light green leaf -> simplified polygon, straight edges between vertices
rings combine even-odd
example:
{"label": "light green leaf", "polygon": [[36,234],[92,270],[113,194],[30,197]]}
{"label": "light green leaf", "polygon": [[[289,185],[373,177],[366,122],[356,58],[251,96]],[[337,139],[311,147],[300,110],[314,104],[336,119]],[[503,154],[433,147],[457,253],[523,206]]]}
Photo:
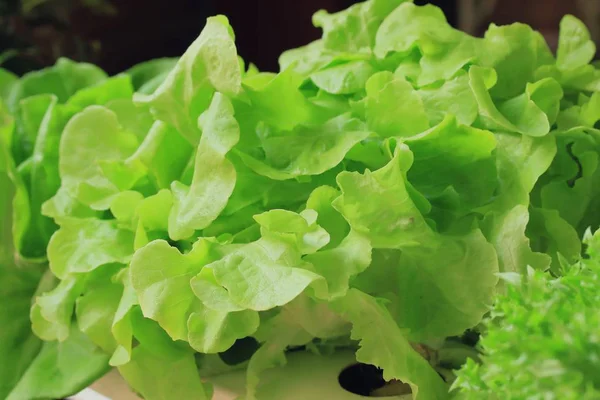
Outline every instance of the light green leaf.
{"label": "light green leaf", "polygon": [[560,22],[560,27],[559,40],[557,54],[557,67],[562,70],[570,70],[584,66],[591,62],[595,55],[596,51],[596,46],[590,37],[590,33],[582,21],[571,15],[565,15]]}
{"label": "light green leaf", "polygon": [[459,335],[466,330],[478,324],[492,306],[498,278],[498,270],[497,255],[492,246],[478,229],[459,237],[439,235],[434,241],[422,247],[405,250],[400,258],[398,276],[398,286],[394,291],[397,301],[392,312],[401,328],[406,329],[408,338],[416,342],[423,343],[438,338]]}
{"label": "light green leaf", "polygon": [[46,341],[50,341],[57,340],[63,342],[68,336],[70,331],[73,312],[76,300],[81,294],[84,288],[84,279],[79,275],[70,275],[63,280],[52,290],[37,297],[31,309],[32,328],[36,335]]}
{"label": "light green leaf", "polygon": [[185,167],[192,156],[193,149],[185,139],[172,127],[164,123],[157,121],[152,127],[140,146],[132,156],[125,161],[125,165],[130,165],[132,168],[137,167],[139,161],[142,164],[156,183],[156,186],[160,188],[169,188],[170,183],[181,178]]}
{"label": "light green leaf", "polygon": [[[217,282],[228,290],[231,300],[243,308],[258,311],[268,310],[285,304],[292,300],[314,282],[322,280],[320,276],[306,269],[286,265],[284,260],[278,260],[279,254],[270,252],[259,241],[245,246],[221,259],[210,264],[206,268],[212,269]],[[295,263],[300,264],[299,258]]]}
{"label": "light green leaf", "polygon": [[351,230],[338,246],[311,254],[307,255],[304,259],[313,265],[316,272],[325,278],[328,288],[330,297],[334,298],[345,295],[350,286],[351,279],[365,270],[371,263],[371,245],[367,239],[363,235]]}
{"label": "light green leaf", "polygon": [[508,211],[518,204],[527,206],[530,201],[529,196],[540,176],[546,172],[556,154],[556,139],[550,135],[539,138],[507,133],[495,133],[497,145],[496,156],[496,165],[498,176],[498,194],[493,203],[481,210],[483,211],[492,208],[502,213]]}
{"label": "light green leaf", "polygon": [[[279,57],[278,61],[281,72],[290,68],[291,68],[297,73],[303,76],[307,76],[329,63],[334,57],[332,54],[327,54],[324,49],[322,40],[316,40],[308,44],[297,48],[285,50]],[[10,81],[9,77],[6,81]]]}
{"label": "light green leaf", "polygon": [[115,274],[115,268],[103,268],[100,274],[86,284],[86,288],[83,294],[76,299],[75,313],[78,327],[92,342],[106,353],[110,354],[114,352],[117,345],[111,331],[112,324],[123,292],[123,284],[113,281]]}
{"label": "light green leaf", "polygon": [[203,132],[195,159],[196,161],[192,183],[189,188],[178,182],[172,183],[173,205],[169,217],[169,234],[172,239],[177,240],[192,236],[195,230],[199,230],[205,228],[216,219],[225,207],[229,198],[233,192],[236,180],[236,172],[232,163],[226,159],[226,155],[235,145],[239,139],[239,127],[233,115],[233,107],[228,99],[220,93],[216,93],[209,108],[200,118],[199,123]]}
{"label": "light green leaf", "polygon": [[133,242],[134,236],[132,232],[120,229],[114,220],[100,220],[92,218],[82,219],[69,218],[61,221],[61,227],[51,238],[48,248],[48,257],[51,269],[56,276],[62,279],[73,273],[87,273],[103,265],[111,263],[128,263],[133,253]]}
{"label": "light green leaf", "polygon": [[372,297],[353,288],[346,296],[333,303],[333,308],[353,324],[352,339],[360,341],[360,347],[357,353],[357,361],[378,366],[384,370],[384,379],[388,380],[397,379],[410,385],[413,393],[413,398],[417,400],[432,400],[443,399],[447,397],[447,389],[445,384],[435,371],[422,356],[413,349],[386,309]]}
{"label": "light green leaf", "polygon": [[54,66],[44,69],[26,74],[21,78],[19,85],[19,94],[16,100],[39,94],[51,94],[55,95],[60,103],[64,103],[79,90],[99,83],[108,77],[101,69],[91,64],[85,63],[78,63],[61,57]]}
{"label": "light green leaf", "polygon": [[369,128],[383,137],[396,136],[408,136],[419,133],[429,128],[429,124],[423,103],[419,95],[407,81],[400,77],[395,77],[391,72],[381,72],[372,76],[366,83],[367,96],[365,102],[366,121]]}
{"label": "light green leaf", "polygon": [[147,179],[155,188],[169,188],[172,181],[181,179],[185,168],[192,156],[192,146],[171,126],[160,121],[156,121],[148,130],[137,150],[125,160],[102,161],[101,165],[103,173],[116,185],[122,190],[133,188],[137,184]]}
{"label": "light green leaf", "polygon": [[509,120],[523,133],[528,133],[532,136],[540,136],[556,119],[558,113],[560,100],[563,94],[561,87],[553,78],[548,78],[532,84],[528,82],[525,93],[499,104],[498,110]]}
{"label": "light green leaf", "polygon": [[332,50],[344,52],[359,53],[370,53],[375,43],[375,36],[382,22],[387,15],[405,0],[371,0],[351,6],[347,9],[333,14],[329,14],[323,10],[316,12],[313,17],[313,24],[323,29],[323,42],[325,47]]}
{"label": "light green leaf", "polygon": [[187,340],[188,336],[187,320],[190,314],[198,309],[199,302],[194,295],[190,286],[190,281],[205,265],[212,261],[212,242],[203,239],[195,243],[193,248],[188,254],[183,254],[163,240],[157,240],[150,243],[136,252],[130,264],[130,275],[131,283],[137,295],[141,309],[145,317],[153,319],[175,340]]}
{"label": "light green leaf", "polygon": [[219,285],[215,278],[213,270],[206,268],[199,272],[190,282],[191,287],[195,295],[201,300],[204,305],[210,309],[223,312],[236,312],[243,311],[244,307],[239,306],[232,301],[227,290],[223,287]]}
{"label": "light green leaf", "polygon": [[[471,88],[479,105],[479,118],[475,125],[494,131],[514,132],[536,137],[543,136],[549,132],[550,128],[549,118],[535,102],[530,93],[526,92],[522,95],[509,100],[496,107],[487,89],[495,85],[497,76],[493,70],[487,70],[473,65],[469,70],[469,75]],[[554,86],[557,93],[552,98],[558,101],[561,97],[558,93],[562,94],[559,87]],[[549,80],[548,84],[552,84]]]}
{"label": "light green leaf", "polygon": [[251,310],[233,311],[233,312],[218,310],[214,310],[207,307],[202,307],[199,311],[193,312],[190,316],[187,323],[188,327],[188,340],[191,347],[200,352],[208,354],[222,352],[230,348],[236,340],[252,335],[258,328],[260,320],[257,312]]}
{"label": "light green leaf", "polygon": [[52,218],[57,223],[61,223],[62,220],[66,218],[78,218],[99,217],[100,212],[91,209],[77,200],[68,193],[67,189],[62,185],[54,195],[54,196],[42,204],[41,213],[45,216]]}
{"label": "light green leaf", "polygon": [[14,113],[17,102],[16,96],[19,96],[19,91],[20,89],[18,76],[7,70],[3,68],[0,68],[0,99],[2,99],[2,103],[12,112]]}
{"label": "light green leaf", "polygon": [[91,106],[71,119],[64,129],[60,144],[59,168],[62,184],[73,197],[85,204],[89,205],[94,209],[106,209],[110,204],[110,198],[118,192],[117,187],[105,177],[99,165],[99,161],[124,159],[133,153],[138,144],[136,136],[128,131],[123,130],[113,112],[103,107],[97,106]]}
{"label": "light green leaf", "polygon": [[113,198],[110,207],[110,211],[114,217],[119,223],[124,223],[126,227],[133,221],[136,216],[136,210],[139,204],[144,200],[144,196],[140,193],[136,191],[131,191],[127,190],[116,194]]}
{"label": "light green leaf", "polygon": [[144,227],[149,231],[168,231],[168,218],[173,202],[172,193],[166,189],[162,189],[156,194],[143,199],[136,208],[136,213]]}
{"label": "light green leaf", "polygon": [[283,180],[305,175],[316,175],[321,174],[335,167],[341,162],[348,151],[357,143],[369,136],[369,132],[361,121],[352,117],[348,114],[343,114],[318,127],[302,128],[280,135],[272,135],[263,140],[265,159],[263,160],[242,152],[236,152],[243,162],[254,171],[259,174],[275,180]]}
{"label": "light green leaf", "polygon": [[[288,242],[288,238],[295,242],[295,246],[301,254],[312,254],[328,244],[330,237],[328,233],[316,223],[317,219],[317,213],[313,210],[308,209],[303,211],[299,214],[284,210],[274,209],[254,216],[254,220],[261,226],[261,233],[268,243],[273,238],[283,239],[283,242]],[[286,245],[275,240],[272,244],[285,246]]]}
{"label": "light green leaf", "polygon": [[324,249],[336,247],[348,234],[350,230],[348,225],[344,218],[332,205],[333,200],[340,195],[339,191],[330,186],[321,186],[313,190],[306,202],[306,208],[317,211],[317,222],[329,235],[330,240]]}
{"label": "light green leaf", "polygon": [[257,391],[259,387],[260,375],[264,372],[272,368],[285,365],[286,362],[285,353],[286,348],[292,344],[306,342],[306,332],[295,320],[292,314],[287,311],[283,311],[261,325],[262,330],[261,335],[264,343],[252,356],[247,367],[246,378],[246,400],[258,400],[258,396]]}
{"label": "light green leaf", "polygon": [[541,204],[542,208],[558,210],[561,217],[577,229],[581,235],[588,227],[600,223],[600,216],[596,214],[597,204],[596,200],[600,189],[598,182],[600,182],[600,141],[597,134],[592,131],[588,132],[579,128],[558,137],[558,153],[549,170],[549,181],[540,190]]}
{"label": "light green leaf", "polygon": [[303,82],[303,78],[291,69],[287,69],[276,75],[269,73],[260,73],[244,80],[244,88],[247,95],[251,102],[253,110],[257,115],[258,119],[278,129],[285,130],[290,130],[307,121],[311,115],[310,105],[302,93],[299,88]]}
{"label": "light green leaf", "polygon": [[323,341],[339,339],[341,337],[346,337],[350,334],[351,324],[334,311],[328,301],[327,302],[316,300],[307,294],[303,293],[281,308],[281,313],[293,316],[295,322],[311,336],[322,339]]}
{"label": "light green leaf", "polygon": [[[470,127],[458,123],[454,117],[448,116],[438,125],[420,134],[404,140],[414,155],[414,161],[408,173],[408,179],[415,188],[429,198],[439,197],[448,187],[452,187],[460,197],[461,206],[470,209],[475,206],[487,203],[492,196],[497,183],[496,170],[492,154],[496,146],[496,140],[491,132]],[[478,171],[477,175],[472,174],[474,170]]]}
{"label": "light green leaf", "polygon": [[428,225],[423,216],[411,198],[405,182],[405,173],[412,163],[412,154],[405,147],[397,149],[393,159],[384,167],[374,172],[366,170],[364,174],[344,171],[338,175],[337,180],[343,194],[333,202],[334,206],[344,217],[355,231],[362,234],[370,240],[373,247],[380,248],[401,248],[426,244],[434,238],[434,233]]}
{"label": "light green leaf", "polygon": [[80,331],[76,327],[72,327],[67,340],[60,342],[45,342],[39,354],[29,366],[19,383],[9,395],[7,400],[24,400],[44,398],[66,398],[82,390],[98,379],[108,371],[108,357],[99,349]]}
{"label": "light green leaf", "polygon": [[580,257],[582,249],[582,245],[577,232],[574,227],[561,218],[557,210],[548,210],[540,208],[530,208],[530,218],[526,232],[531,242],[531,249],[537,252],[542,252],[551,256],[552,260],[551,268],[554,273],[559,274],[561,263],[561,257],[570,263],[575,263]]}
{"label": "light green leaf", "polygon": [[149,132],[155,121],[147,106],[140,106],[133,102],[130,92],[131,83],[127,79],[128,91],[128,95],[123,97],[111,99],[104,104],[107,108],[115,113],[119,122],[123,129],[131,133],[135,134],[139,142],[143,141]]}
{"label": "light green leaf", "polygon": [[497,74],[497,82],[490,91],[493,98],[498,99],[507,99],[517,96],[523,92],[527,84],[534,81],[534,73],[540,66],[554,63],[554,58],[544,38],[541,34],[525,24],[515,23],[510,25],[498,26],[491,24],[485,34],[484,41],[478,51],[479,65],[493,67]]}
{"label": "light green leaf", "polygon": [[375,69],[367,61],[355,61],[344,64],[336,65],[313,73],[310,77],[314,84],[321,89],[329,93],[336,94],[350,94],[362,91],[369,77],[375,73]]}
{"label": "light green leaf", "polygon": [[529,238],[524,234],[529,220],[529,213],[527,207],[522,205],[518,205],[504,214],[489,213],[483,223],[487,239],[493,244],[498,255],[499,267],[499,272],[504,273],[515,273],[525,274],[529,266],[540,270],[545,270],[550,266],[551,258],[548,254],[538,253],[531,250]]}
{"label": "light green leaf", "polygon": [[235,95],[241,91],[241,72],[237,57],[237,53],[233,39],[233,33],[226,17],[222,16],[209,18],[199,37],[193,42],[185,53],[179,60],[160,86],[151,95],[137,94],[133,99],[139,104],[145,104],[149,105],[156,119],[172,125],[194,146],[198,144],[201,134],[196,122],[198,117],[209,105],[212,94],[216,91],[229,95]]}
{"label": "light green leaf", "polygon": [[425,39],[447,40],[449,33],[451,37],[453,31],[447,23],[443,12],[437,7],[430,5],[421,7],[408,2],[406,2],[395,9],[383,22],[377,33],[375,53],[379,58],[385,57],[388,53],[395,52],[406,52],[422,41],[426,44]]}
{"label": "light green leaf", "polygon": [[441,122],[447,114],[454,115],[460,124],[471,125],[475,120],[478,113],[478,108],[477,103],[469,85],[469,79],[467,73],[461,73],[454,78],[443,83],[442,87],[436,88],[424,88],[418,91],[418,93],[422,100],[430,125],[434,126]]}
{"label": "light green leaf", "polygon": [[74,110],[82,110],[87,107],[93,105],[104,105],[111,101],[119,99],[131,99],[133,92],[133,88],[129,76],[125,75],[117,75],[117,76],[109,78],[93,86],[84,88],[75,93],[66,101],[66,105]]}
{"label": "light green leaf", "polygon": [[111,331],[117,345],[109,361],[111,366],[117,366],[125,364],[129,362],[131,358],[132,347],[133,343],[133,336],[132,315],[138,303],[136,294],[130,280],[130,273],[128,267],[117,273],[116,280],[123,284],[122,295],[119,301],[112,323]]}
{"label": "light green leaf", "polygon": [[30,167],[30,182],[28,186],[32,219],[26,231],[23,240],[23,254],[40,257],[44,254],[33,254],[32,248],[37,247],[39,252],[45,252],[45,248],[51,235],[56,229],[55,223],[49,219],[39,214],[44,202],[55,195],[60,186],[59,165],[58,159],[59,153],[59,142],[66,123],[76,112],[92,104],[103,104],[118,99],[131,97],[132,93],[131,84],[128,77],[118,76],[103,81],[93,86],[81,89],[68,100],[66,106],[57,104],[57,96],[49,95],[39,95],[26,98],[21,103],[21,108],[25,124],[35,138]]}
{"label": "light green leaf", "polygon": [[119,371],[130,386],[148,400],[167,400],[176,398],[194,400],[209,400],[212,396],[211,391],[201,382],[194,359],[194,355],[190,352],[183,352],[175,348],[171,354],[158,354],[148,345],[140,345],[133,350],[130,363],[119,366]]}

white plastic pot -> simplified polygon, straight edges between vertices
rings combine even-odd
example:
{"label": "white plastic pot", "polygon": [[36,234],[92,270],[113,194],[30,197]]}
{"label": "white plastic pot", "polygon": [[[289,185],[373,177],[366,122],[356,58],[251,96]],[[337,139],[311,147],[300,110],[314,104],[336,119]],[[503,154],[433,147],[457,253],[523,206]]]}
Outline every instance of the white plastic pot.
{"label": "white plastic pot", "polygon": [[[367,397],[354,394],[342,388],[338,380],[341,372],[346,368],[356,363],[354,354],[350,351],[342,351],[330,356],[319,356],[303,352],[289,354],[286,366],[269,370],[261,376],[261,385],[257,394],[258,400],[307,400],[316,399],[339,400],[365,400],[369,399],[406,400],[412,399],[412,394],[405,395],[382,397]],[[95,383],[90,389],[73,396],[72,400],[135,400],[140,399],[129,390],[118,374],[114,371]],[[245,388],[245,371],[238,371],[217,376],[209,380],[216,390],[212,400],[234,400],[243,395]]]}

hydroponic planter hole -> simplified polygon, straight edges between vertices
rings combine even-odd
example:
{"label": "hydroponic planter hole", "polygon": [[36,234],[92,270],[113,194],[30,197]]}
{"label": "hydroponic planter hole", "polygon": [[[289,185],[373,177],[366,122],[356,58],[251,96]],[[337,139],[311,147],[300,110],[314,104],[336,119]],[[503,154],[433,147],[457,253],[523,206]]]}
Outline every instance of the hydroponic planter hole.
{"label": "hydroponic planter hole", "polygon": [[382,397],[411,394],[412,391],[409,385],[400,381],[386,382],[383,376],[383,371],[375,366],[367,364],[357,363],[345,368],[339,375],[338,380],[341,387],[351,393],[363,396],[372,397]]}

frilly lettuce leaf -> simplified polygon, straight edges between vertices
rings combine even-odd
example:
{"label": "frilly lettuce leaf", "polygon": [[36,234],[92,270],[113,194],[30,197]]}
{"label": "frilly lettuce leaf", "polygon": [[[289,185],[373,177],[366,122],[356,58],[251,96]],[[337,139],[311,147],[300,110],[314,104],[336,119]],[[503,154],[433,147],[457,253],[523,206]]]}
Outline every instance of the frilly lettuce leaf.
{"label": "frilly lettuce leaf", "polygon": [[200,230],[211,224],[226,206],[228,198],[234,190],[236,179],[236,171],[232,163],[226,159],[226,155],[235,145],[239,139],[239,127],[233,115],[233,107],[228,99],[220,93],[216,93],[207,111],[201,115],[199,122],[203,133],[195,156],[196,164],[190,188],[178,183],[173,184],[171,189],[174,195],[173,207],[169,216],[169,235],[176,240],[192,236],[195,230]]}
{"label": "frilly lettuce leaf", "polygon": [[365,115],[369,129],[384,137],[395,136],[410,136],[421,132],[429,128],[429,123],[422,100],[410,83],[401,77],[394,76],[391,72],[381,72],[374,75],[366,82]]}
{"label": "frilly lettuce leaf", "polygon": [[[141,309],[145,316],[156,320],[167,333],[175,340],[188,338],[187,320],[199,303],[190,286],[190,279],[198,273],[211,259],[211,242],[207,240],[196,242],[192,250],[186,254],[181,254],[178,249],[171,247],[166,241],[159,240],[150,243],[135,253],[130,265],[131,283],[138,297]],[[152,264],[156,266],[148,269],[148,264]]]}
{"label": "frilly lettuce leaf", "polygon": [[168,400],[174,396],[185,398],[202,400],[212,398],[212,389],[202,382],[199,377],[193,353],[190,348],[177,342],[173,342],[167,334],[153,321],[145,318],[139,313],[132,313],[132,320],[133,332],[139,344],[131,351],[131,361],[118,367],[120,373],[136,392],[147,398]]}
{"label": "frilly lettuce leaf", "polygon": [[[111,197],[118,193],[118,187],[106,177],[102,170],[100,161],[124,159],[133,153],[138,144],[138,140],[135,134],[123,129],[119,122],[115,113],[106,108],[98,106],[91,106],[70,120],[63,133],[61,144],[59,167],[62,184],[73,197],[83,203],[90,205],[92,209],[105,209],[109,206]],[[76,152],[70,150],[74,148],[81,149]]]}
{"label": "frilly lettuce leaf", "polygon": [[353,61],[343,64],[335,65],[312,74],[310,77],[313,83],[319,88],[331,94],[351,94],[363,90],[366,82],[375,71],[372,65],[366,61]]}
{"label": "frilly lettuce leaf", "polygon": [[[482,397],[515,398],[525,398],[537,396],[560,396],[564,398],[593,399],[600,394],[598,376],[594,373],[598,365],[598,359],[589,356],[598,350],[598,343],[594,335],[598,315],[595,305],[600,295],[597,283],[599,268],[599,234],[588,231],[585,241],[588,247],[588,256],[575,264],[565,263],[564,276],[554,279],[547,273],[530,269],[525,276],[506,276],[508,290],[498,298],[490,317],[485,320],[486,332],[481,341],[483,353],[481,365],[471,359],[459,372],[453,388],[457,398],[466,399],[478,399]],[[520,366],[510,374],[505,374],[506,368],[516,363]],[[569,339],[565,341],[564,332],[568,332]]]}
{"label": "frilly lettuce leaf", "polygon": [[579,20],[571,15],[567,15],[561,20],[560,27],[560,33],[557,54],[556,66],[561,70],[571,70],[588,65],[594,57],[596,52],[596,47],[594,43],[590,38],[589,32],[583,23]]}
{"label": "frilly lettuce leaf", "polygon": [[249,77],[243,81],[243,85],[245,92],[253,107],[253,112],[257,114],[259,119],[265,123],[277,129],[284,130],[290,130],[303,123],[307,122],[311,117],[312,110],[309,103],[301,92],[300,87],[303,81],[301,76],[297,74],[292,70],[288,69],[279,74],[263,73]]}
{"label": "frilly lettuce leaf", "polygon": [[371,52],[375,42],[375,37],[384,18],[395,8],[406,0],[374,0],[354,5],[345,10],[334,14],[330,14],[323,10],[317,12],[313,17],[313,22],[315,26],[323,29],[323,39],[324,47],[338,51],[353,53]]}
{"label": "frilly lettuce leaf", "polygon": [[337,310],[353,324],[352,338],[359,341],[360,348],[357,352],[357,360],[364,363],[380,366],[384,371],[385,380],[397,379],[411,385],[414,399],[431,399],[446,398],[447,389],[443,381],[429,365],[425,359],[414,350],[385,307],[374,298],[353,288],[346,296],[334,302],[333,307]]}
{"label": "frilly lettuce leaf", "polygon": [[374,172],[366,170],[364,174],[345,171],[339,174],[337,180],[342,192],[341,196],[334,200],[334,206],[344,217],[348,222],[353,230],[366,236],[370,241],[373,247],[382,248],[405,248],[427,243],[435,238],[435,233],[428,225],[426,220],[411,198],[409,190],[405,181],[405,175],[413,160],[413,155],[406,146],[397,148],[393,159],[385,167]]}
{"label": "frilly lettuce leaf", "polygon": [[90,218],[86,219],[74,219],[62,220],[61,228],[52,238],[48,247],[48,256],[52,272],[59,278],[63,278],[72,273],[83,273],[90,272],[103,265],[111,263],[128,263],[133,254],[133,241],[134,237],[132,232],[118,228],[115,221]]}
{"label": "frilly lettuce leaf", "polygon": [[230,94],[237,94],[241,89],[241,72],[233,39],[233,32],[226,17],[219,16],[209,18],[201,34],[178,61],[162,83],[152,94],[136,94],[135,100],[137,104],[145,104],[149,105],[155,118],[172,125],[193,145],[197,145],[202,133],[195,122],[199,116],[209,105],[211,97],[214,91]]}
{"label": "frilly lettuce leaf", "polygon": [[318,175],[332,169],[342,161],[345,155],[351,148],[362,140],[368,137],[370,133],[364,123],[348,114],[343,114],[318,127],[299,128],[292,132],[269,135],[263,139],[263,147],[264,157],[259,158],[240,151],[238,155],[246,165],[258,174],[276,180],[284,180],[306,175]]}

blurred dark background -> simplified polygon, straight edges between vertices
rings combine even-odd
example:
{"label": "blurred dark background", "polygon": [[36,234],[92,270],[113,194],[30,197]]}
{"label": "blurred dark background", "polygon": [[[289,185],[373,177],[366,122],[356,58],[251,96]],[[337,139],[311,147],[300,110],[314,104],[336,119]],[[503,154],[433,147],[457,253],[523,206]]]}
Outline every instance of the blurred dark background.
{"label": "blurred dark background", "polygon": [[[332,12],[344,9],[358,1],[348,0],[0,0],[0,61],[3,67],[19,74],[51,64],[60,56],[96,63],[112,74],[122,71],[137,63],[148,59],[181,55],[202,29],[206,17],[216,14],[226,14],[235,30],[239,52],[245,60],[253,62],[262,70],[277,70],[277,57],[284,50],[302,45],[319,37],[321,32],[312,26],[311,15],[320,8]],[[452,25],[476,35],[481,35],[489,23],[505,24],[517,21],[528,23],[545,35],[551,46],[555,48],[560,18],[568,12],[585,20],[594,35],[598,35],[600,20],[600,0],[415,0],[419,4],[432,3],[443,9]]]}

